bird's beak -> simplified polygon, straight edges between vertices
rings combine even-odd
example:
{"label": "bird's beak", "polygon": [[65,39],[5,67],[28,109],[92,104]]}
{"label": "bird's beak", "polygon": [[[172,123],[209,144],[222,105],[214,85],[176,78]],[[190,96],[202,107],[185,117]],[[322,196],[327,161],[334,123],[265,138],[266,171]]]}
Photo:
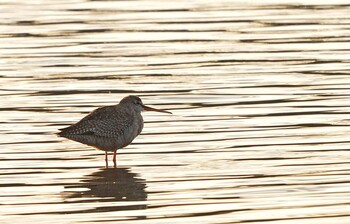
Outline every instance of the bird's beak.
{"label": "bird's beak", "polygon": [[173,114],[170,112],[165,110],[157,109],[143,105],[144,110],[148,111],[152,111],[164,113]]}

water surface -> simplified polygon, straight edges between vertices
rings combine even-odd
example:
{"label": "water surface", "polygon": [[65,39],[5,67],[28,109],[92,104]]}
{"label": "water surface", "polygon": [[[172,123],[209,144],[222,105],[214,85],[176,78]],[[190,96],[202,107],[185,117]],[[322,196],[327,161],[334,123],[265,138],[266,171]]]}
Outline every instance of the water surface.
{"label": "water surface", "polygon": [[[350,223],[350,192],[349,112],[350,8],[347,2],[310,1],[306,4],[298,1],[265,1],[259,4],[253,1],[111,1],[56,0],[52,1],[1,1],[0,6],[0,138],[1,150],[0,207],[0,223],[105,223],[216,223]],[[125,96],[132,94],[139,95],[145,104],[172,111],[175,115],[144,113],[145,127],[142,134],[127,148],[118,151],[118,168],[105,169],[103,153],[81,144],[59,138],[55,134],[56,130],[75,122],[95,108],[116,103]]]}

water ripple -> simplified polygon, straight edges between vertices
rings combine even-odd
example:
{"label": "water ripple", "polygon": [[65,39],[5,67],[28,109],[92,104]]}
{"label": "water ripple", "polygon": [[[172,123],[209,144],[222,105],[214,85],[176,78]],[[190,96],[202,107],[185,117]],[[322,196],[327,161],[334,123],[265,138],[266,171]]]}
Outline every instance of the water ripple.
{"label": "water ripple", "polygon": [[[349,83],[349,5],[339,1],[332,2],[314,1],[304,3],[271,1],[262,3],[221,0],[213,2],[196,0],[171,2],[151,1],[77,1],[54,0],[44,4],[37,2],[4,1],[0,10],[0,47],[1,51],[0,74],[1,79],[0,128],[1,161],[0,170],[1,223],[46,223],[55,219],[60,223],[105,223],[117,221],[123,223],[260,223],[264,222],[285,223],[289,222],[349,224],[349,162],[350,156],[348,135],[350,131],[348,113]],[[118,169],[104,169],[103,152],[95,151],[89,147],[61,139],[56,136],[57,129],[73,123],[97,107],[114,104],[128,94],[139,95],[145,103],[172,111],[174,116],[144,113],[145,127],[142,134],[127,148],[118,150]]]}

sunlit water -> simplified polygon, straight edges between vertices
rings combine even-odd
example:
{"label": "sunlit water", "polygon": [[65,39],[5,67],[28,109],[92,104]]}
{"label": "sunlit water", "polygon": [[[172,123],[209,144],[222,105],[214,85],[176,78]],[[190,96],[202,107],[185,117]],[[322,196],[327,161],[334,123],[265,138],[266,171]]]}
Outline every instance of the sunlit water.
{"label": "sunlit water", "polygon": [[[265,1],[263,5],[257,1],[87,1],[80,0],[29,1],[0,1],[0,143],[0,223],[113,223],[216,223],[350,223],[350,128],[349,124],[350,86],[350,7],[346,2],[309,1],[307,5],[299,4],[307,1]],[[131,94],[139,95],[145,104],[172,111],[175,115],[144,113],[145,127],[143,133],[127,148],[118,151],[118,169],[105,169],[103,153],[87,146],[60,138],[54,134],[58,129],[73,123],[97,107],[118,103],[121,98]]]}

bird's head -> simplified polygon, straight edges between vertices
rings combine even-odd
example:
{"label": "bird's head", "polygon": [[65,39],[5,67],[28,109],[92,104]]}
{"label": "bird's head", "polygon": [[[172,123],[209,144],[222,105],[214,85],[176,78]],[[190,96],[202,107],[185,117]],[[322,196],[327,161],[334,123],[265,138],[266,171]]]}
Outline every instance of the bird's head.
{"label": "bird's head", "polygon": [[152,111],[164,113],[172,114],[171,112],[164,110],[154,108],[144,105],[142,101],[138,96],[130,95],[128,96],[123,98],[120,103],[122,103],[120,104],[126,103],[133,107],[134,108],[139,112],[144,111],[142,110],[148,111]]}

